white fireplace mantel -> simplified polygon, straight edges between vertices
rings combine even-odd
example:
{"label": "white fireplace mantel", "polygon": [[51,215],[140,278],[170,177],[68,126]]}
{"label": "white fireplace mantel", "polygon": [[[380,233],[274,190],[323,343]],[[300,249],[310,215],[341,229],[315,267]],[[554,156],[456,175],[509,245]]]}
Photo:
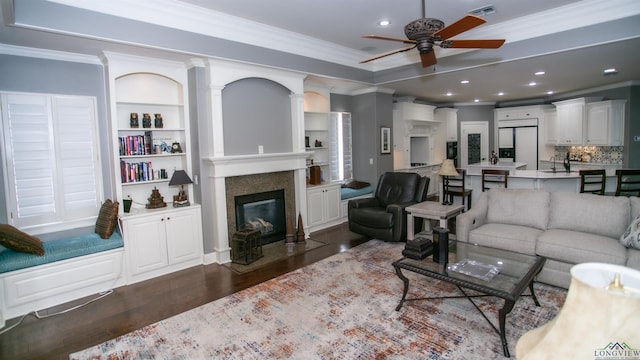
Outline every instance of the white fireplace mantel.
{"label": "white fireplace mantel", "polygon": [[[263,174],[285,171],[294,171],[295,198],[296,212],[302,216],[303,223],[307,224],[306,181],[306,160],[310,153],[302,151],[296,152],[241,155],[205,157],[201,158],[203,165],[203,173],[207,173],[207,188],[212,190],[202,197],[210,196],[209,200],[213,207],[203,216],[214,220],[210,222],[213,231],[214,252],[205,254],[205,264],[216,263],[226,263],[231,261],[228,237],[226,191],[225,179],[229,177]],[[305,234],[310,233],[306,225]]]}
{"label": "white fireplace mantel", "polygon": [[217,157],[213,157],[202,159],[209,163],[209,176],[213,178],[224,178],[234,176],[238,176],[249,175],[292,170],[306,169],[306,160],[309,155],[307,152],[293,152],[289,153],[280,153],[258,154]]}

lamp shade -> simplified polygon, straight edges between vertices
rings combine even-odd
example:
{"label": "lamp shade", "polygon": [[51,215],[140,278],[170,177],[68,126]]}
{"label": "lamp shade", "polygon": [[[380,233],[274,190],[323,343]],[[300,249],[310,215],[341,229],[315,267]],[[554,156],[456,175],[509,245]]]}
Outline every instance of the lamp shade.
{"label": "lamp shade", "polygon": [[455,177],[459,176],[459,173],[457,172],[452,159],[447,159],[445,160],[444,160],[439,170],[438,175],[443,176],[448,176]]}
{"label": "lamp shade", "polygon": [[169,184],[170,186],[181,185],[190,184],[193,182],[184,170],[176,170],[173,174],[171,179],[170,180]]}
{"label": "lamp shade", "polygon": [[[638,335],[638,326],[640,322],[640,271],[618,265],[598,263],[584,263],[571,267],[571,282],[564,305],[556,317],[545,325],[525,333],[518,341],[516,347],[516,356],[518,360],[536,359],[609,359],[610,354],[617,354],[616,359],[636,358],[640,352],[640,339]],[[618,273],[619,279],[615,278]]]}

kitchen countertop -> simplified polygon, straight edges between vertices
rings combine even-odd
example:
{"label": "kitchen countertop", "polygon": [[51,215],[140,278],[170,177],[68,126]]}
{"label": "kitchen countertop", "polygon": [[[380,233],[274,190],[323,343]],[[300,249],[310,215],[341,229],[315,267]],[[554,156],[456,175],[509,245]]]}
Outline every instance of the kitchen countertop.
{"label": "kitchen countertop", "polygon": [[[580,178],[579,171],[572,171],[568,173],[563,169],[555,172],[555,173],[550,170],[514,170],[510,171],[509,178],[537,179],[573,179]],[[481,174],[468,173],[468,175],[473,176],[481,176]],[[607,176],[614,176],[616,175],[611,175],[607,174]]]}

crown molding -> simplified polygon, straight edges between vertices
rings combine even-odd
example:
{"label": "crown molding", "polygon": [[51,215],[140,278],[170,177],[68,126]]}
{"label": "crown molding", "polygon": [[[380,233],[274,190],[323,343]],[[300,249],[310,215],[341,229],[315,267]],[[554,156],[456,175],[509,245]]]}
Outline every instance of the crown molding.
{"label": "crown molding", "polygon": [[0,53],[10,55],[26,57],[39,58],[51,60],[64,61],[97,65],[103,65],[98,56],[85,55],[74,53],[70,53],[59,51],[34,48],[24,47],[4,44],[0,44]]}

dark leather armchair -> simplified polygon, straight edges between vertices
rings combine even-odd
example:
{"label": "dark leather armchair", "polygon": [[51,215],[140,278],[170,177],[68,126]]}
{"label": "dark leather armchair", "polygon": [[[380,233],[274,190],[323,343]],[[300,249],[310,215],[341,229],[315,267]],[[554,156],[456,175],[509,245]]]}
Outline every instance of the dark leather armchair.
{"label": "dark leather armchair", "polygon": [[[374,197],[370,198],[350,200],[348,204],[348,222],[350,231],[384,241],[406,241],[406,207],[426,200],[427,191],[430,179],[414,173],[388,172],[380,176]],[[415,218],[416,233],[422,229],[422,219]]]}

